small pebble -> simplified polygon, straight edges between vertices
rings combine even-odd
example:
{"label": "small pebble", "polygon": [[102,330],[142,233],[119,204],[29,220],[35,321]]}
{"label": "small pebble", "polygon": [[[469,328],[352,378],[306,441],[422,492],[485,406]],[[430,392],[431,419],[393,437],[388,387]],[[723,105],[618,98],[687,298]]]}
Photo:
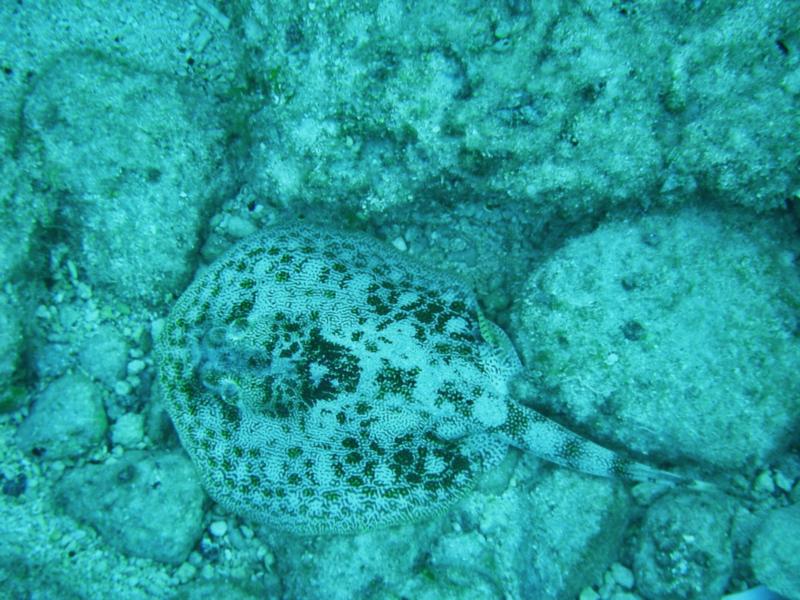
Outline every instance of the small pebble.
{"label": "small pebble", "polygon": [[579,600],[598,600],[600,597],[598,593],[593,589],[591,587],[587,587],[582,590],[579,596]]}
{"label": "small pebble", "polygon": [[759,494],[766,495],[773,493],[775,489],[775,484],[769,471],[765,470],[760,473],[755,480],[754,491]]}
{"label": "small pebble", "polygon": [[617,586],[613,573],[609,570],[604,573],[603,577],[603,581],[601,585],[599,585],[598,590],[599,595],[604,598],[608,597]]}
{"label": "small pebble", "polygon": [[789,494],[789,496],[791,503],[800,503],[800,481],[793,488]]}
{"label": "small pebble", "polygon": [[175,571],[175,576],[181,583],[185,583],[194,577],[197,571],[196,567],[190,563],[185,562]]}
{"label": "small pebble", "polygon": [[793,485],[793,481],[781,471],[777,471],[774,478],[774,482],[777,487],[783,491],[787,493],[791,491]]}
{"label": "small pebble", "polygon": [[145,369],[146,365],[144,361],[140,359],[134,359],[129,362],[127,366],[127,372],[131,375],[135,375],[141,372]]}
{"label": "small pebble", "polygon": [[243,536],[240,529],[235,528],[231,528],[228,532],[228,538],[232,547],[238,550],[243,550],[246,546],[246,540]]}
{"label": "small pebble", "polygon": [[403,252],[407,251],[407,246],[406,241],[401,237],[399,236],[392,241],[392,245],[398,250]]}
{"label": "small pebble", "polygon": [[118,381],[114,383],[114,392],[121,396],[127,396],[132,391],[132,386],[126,381],[122,380],[118,380]]}
{"label": "small pebble", "polygon": [[213,566],[207,563],[203,565],[201,570],[201,574],[204,579],[209,580],[214,578],[215,574]]}
{"label": "small pebble", "polygon": [[631,570],[619,563],[614,563],[611,568],[611,572],[616,583],[624,589],[632,589],[634,582],[634,577]]}
{"label": "small pebble", "polygon": [[227,523],[224,521],[215,521],[210,524],[209,531],[213,537],[220,537],[224,536],[227,532]]}
{"label": "small pebble", "polygon": [[77,286],[78,295],[81,299],[86,300],[91,299],[92,295],[92,288],[86,284],[81,282]]}

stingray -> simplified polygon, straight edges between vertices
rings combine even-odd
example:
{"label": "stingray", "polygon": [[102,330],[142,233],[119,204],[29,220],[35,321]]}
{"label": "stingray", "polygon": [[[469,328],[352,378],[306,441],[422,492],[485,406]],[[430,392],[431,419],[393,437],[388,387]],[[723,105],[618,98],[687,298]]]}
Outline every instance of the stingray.
{"label": "stingray", "polygon": [[513,446],[553,462],[591,474],[637,480],[682,481],[679,476],[636,462],[586,439],[512,398],[510,383],[525,372],[507,335],[483,315],[474,293],[457,279],[428,267],[368,236],[305,226],[269,227],[236,245],[196,278],[174,305],[156,345],[160,381],[169,414],[210,495],[225,509],[293,533],[349,532],[401,523],[441,512],[473,486],[479,475],[496,466]]}

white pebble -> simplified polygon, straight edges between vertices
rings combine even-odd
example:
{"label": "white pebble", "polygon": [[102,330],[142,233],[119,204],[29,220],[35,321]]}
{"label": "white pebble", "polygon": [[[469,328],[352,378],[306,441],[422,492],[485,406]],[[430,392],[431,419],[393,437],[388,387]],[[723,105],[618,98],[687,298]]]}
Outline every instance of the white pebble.
{"label": "white pebble", "polygon": [[401,237],[399,236],[392,241],[392,245],[398,250],[402,252],[407,251],[407,246],[406,241]]}
{"label": "white pebble", "polygon": [[128,374],[133,375],[140,373],[145,369],[146,365],[144,361],[140,359],[136,359],[130,361],[127,366],[127,370]]}
{"label": "white pebble", "polygon": [[213,521],[209,527],[209,531],[213,537],[220,537],[224,536],[227,532],[227,523],[224,521]]}
{"label": "white pebble", "polygon": [[127,381],[119,380],[114,383],[114,392],[118,395],[123,396],[127,396],[132,391],[132,387]]}

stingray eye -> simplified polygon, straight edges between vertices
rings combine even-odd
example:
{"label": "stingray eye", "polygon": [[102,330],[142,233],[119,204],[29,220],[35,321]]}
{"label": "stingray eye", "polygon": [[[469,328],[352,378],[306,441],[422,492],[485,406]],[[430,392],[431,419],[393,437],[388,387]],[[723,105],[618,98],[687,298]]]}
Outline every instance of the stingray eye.
{"label": "stingray eye", "polygon": [[236,405],[240,397],[240,385],[232,378],[217,370],[206,369],[200,372],[200,380],[203,386],[212,393],[219,399],[228,404]]}
{"label": "stingray eye", "polygon": [[229,404],[236,404],[240,394],[240,388],[233,380],[225,379],[220,384],[218,391],[219,397],[225,402]]}

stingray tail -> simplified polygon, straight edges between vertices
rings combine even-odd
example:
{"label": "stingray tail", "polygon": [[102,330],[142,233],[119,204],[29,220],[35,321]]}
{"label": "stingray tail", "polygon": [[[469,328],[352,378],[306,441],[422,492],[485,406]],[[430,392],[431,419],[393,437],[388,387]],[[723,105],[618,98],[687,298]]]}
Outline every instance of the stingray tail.
{"label": "stingray tail", "polygon": [[508,415],[504,423],[495,428],[512,445],[531,452],[544,459],[582,472],[600,476],[613,477],[637,481],[661,482],[674,484],[683,483],[702,483],[670,472],[661,470],[633,460],[584,438],[533,410],[510,401],[507,404]]}

